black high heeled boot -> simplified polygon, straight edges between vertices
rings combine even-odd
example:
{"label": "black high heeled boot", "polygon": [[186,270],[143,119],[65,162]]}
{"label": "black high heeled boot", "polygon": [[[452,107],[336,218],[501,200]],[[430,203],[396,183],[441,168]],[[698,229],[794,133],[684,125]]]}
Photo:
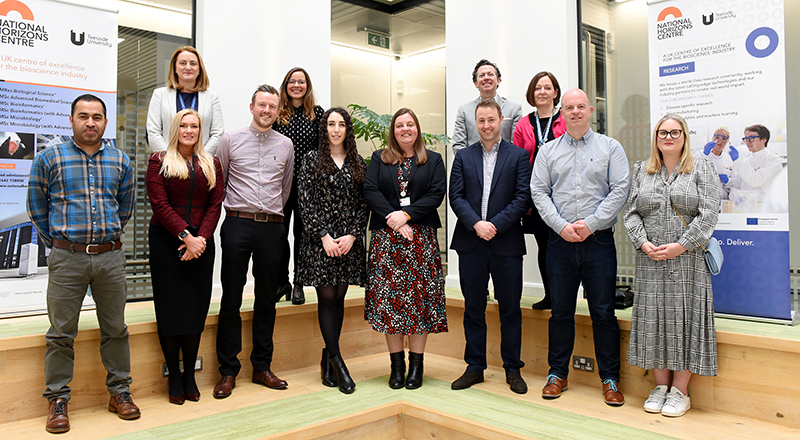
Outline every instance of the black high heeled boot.
{"label": "black high heeled boot", "polygon": [[353,381],[347,368],[340,354],[328,360],[336,377],[339,390],[343,393],[348,394],[352,393],[356,386],[355,382]]}
{"label": "black high heeled boot", "polygon": [[416,389],[422,386],[423,380],[423,360],[424,354],[409,352],[409,363],[408,374],[405,383],[405,388],[410,389]]}
{"label": "black high heeled boot", "polygon": [[322,384],[328,387],[337,387],[337,381],[336,376],[332,369],[330,362],[328,362],[328,353],[326,348],[322,348],[322,358],[320,363]]}
{"label": "black high heeled boot", "polygon": [[389,379],[389,386],[393,389],[399,389],[403,387],[405,383],[405,375],[406,371],[405,354],[404,350],[396,353],[390,353],[391,367],[391,371]]}

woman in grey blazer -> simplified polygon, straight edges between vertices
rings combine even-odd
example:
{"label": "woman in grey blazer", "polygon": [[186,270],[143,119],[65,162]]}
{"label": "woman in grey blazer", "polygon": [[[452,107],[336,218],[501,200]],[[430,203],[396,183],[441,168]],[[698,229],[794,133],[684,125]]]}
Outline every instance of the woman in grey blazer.
{"label": "woman in grey blazer", "polygon": [[203,143],[206,151],[213,156],[224,130],[222,111],[218,95],[214,92],[208,89],[210,82],[200,54],[192,46],[182,46],[175,51],[171,57],[166,87],[159,88],[154,91],[149,106],[146,126],[148,143],[152,151],[163,151],[167,149],[167,140],[171,122],[174,116],[178,111],[189,108],[196,110],[201,115]]}

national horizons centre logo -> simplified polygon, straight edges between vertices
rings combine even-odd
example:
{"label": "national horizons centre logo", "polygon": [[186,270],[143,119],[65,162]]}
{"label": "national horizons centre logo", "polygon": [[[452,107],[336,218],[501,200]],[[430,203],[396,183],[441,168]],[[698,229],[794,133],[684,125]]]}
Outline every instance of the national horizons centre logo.
{"label": "national horizons centre logo", "polygon": [[[16,0],[5,0],[0,3],[0,44],[34,47],[36,42],[40,41],[45,42],[49,40],[48,33],[43,25],[37,25],[34,21],[34,17],[33,13],[29,7],[20,1]],[[22,21],[7,18],[9,13],[13,11],[18,13],[21,17]]]}
{"label": "national horizons centre logo", "polygon": [[[657,21],[657,40],[664,40],[684,36],[684,31],[690,29],[693,27],[691,19],[683,16],[682,12],[676,7],[671,6],[664,9],[659,13]],[[666,19],[671,16],[671,20]]]}

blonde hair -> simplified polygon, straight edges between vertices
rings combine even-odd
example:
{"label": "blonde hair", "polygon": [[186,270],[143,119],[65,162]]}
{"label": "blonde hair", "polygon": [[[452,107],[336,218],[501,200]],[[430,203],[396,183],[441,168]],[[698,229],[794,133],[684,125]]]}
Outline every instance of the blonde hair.
{"label": "blonde hair", "polygon": [[663,159],[662,154],[657,145],[658,140],[657,133],[661,125],[668,120],[673,120],[678,122],[681,126],[683,139],[684,137],[683,149],[678,166],[678,173],[690,173],[693,169],[693,156],[691,152],[688,134],[688,127],[684,119],[679,114],[668,113],[661,118],[657,123],[653,132],[652,139],[651,153],[647,164],[646,171],[650,174],[659,173],[663,165]]}
{"label": "blonde hair", "polygon": [[194,47],[188,46],[182,46],[175,51],[171,57],[169,70],[167,73],[167,87],[181,91],[182,91],[176,71],[177,58],[181,52],[189,52],[193,54],[197,57],[200,70],[195,81],[194,92],[205,91],[207,90],[210,84],[202,58],[199,53]]}
{"label": "blonde hair", "polygon": [[724,133],[729,139],[730,137],[730,133],[729,129],[725,126],[720,126],[715,130],[715,134],[718,131],[720,131]]}
{"label": "blonde hair", "polygon": [[187,179],[190,177],[185,158],[178,152],[178,135],[180,123],[185,116],[192,115],[198,119],[198,137],[193,150],[193,155],[197,156],[199,161],[200,167],[208,182],[210,189],[214,188],[216,183],[216,170],[214,164],[214,158],[204,150],[202,138],[202,122],[199,114],[195,111],[191,109],[185,109],[178,112],[173,119],[170,126],[168,146],[162,157],[162,165],[160,173],[167,178]]}

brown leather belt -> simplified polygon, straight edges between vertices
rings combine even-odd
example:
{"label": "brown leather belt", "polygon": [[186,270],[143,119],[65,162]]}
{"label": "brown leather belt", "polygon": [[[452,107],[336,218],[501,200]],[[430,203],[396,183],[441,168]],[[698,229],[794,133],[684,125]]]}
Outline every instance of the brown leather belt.
{"label": "brown leather belt", "polygon": [[91,255],[97,254],[113,250],[116,250],[121,248],[123,244],[119,238],[111,242],[100,244],[80,244],[53,238],[53,247],[66,250],[69,250],[73,253],[78,252],[84,252]]}
{"label": "brown leather belt", "polygon": [[226,210],[227,216],[247,219],[251,219],[257,222],[266,222],[283,223],[283,216],[279,215],[268,214],[264,212],[259,212],[253,213],[240,211]]}

